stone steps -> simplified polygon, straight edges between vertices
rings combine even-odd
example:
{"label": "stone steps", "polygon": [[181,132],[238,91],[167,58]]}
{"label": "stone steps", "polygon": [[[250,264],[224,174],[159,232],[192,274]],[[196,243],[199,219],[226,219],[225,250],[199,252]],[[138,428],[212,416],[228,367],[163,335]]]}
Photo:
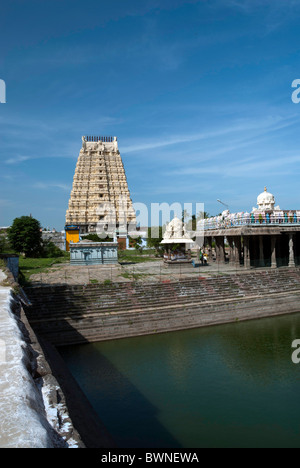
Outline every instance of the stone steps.
{"label": "stone steps", "polygon": [[98,301],[115,304],[119,302],[130,303],[134,300],[142,301],[145,297],[146,301],[156,300],[159,298],[166,298],[177,301],[184,300],[189,297],[212,297],[223,297],[235,295],[244,295],[255,290],[257,294],[265,294],[265,292],[271,290],[278,291],[278,285],[280,290],[297,290],[299,287],[299,283],[283,282],[270,286],[262,285],[257,282],[253,282],[246,287],[239,286],[239,288],[234,285],[229,285],[225,282],[222,287],[216,288],[209,294],[205,289],[189,285],[185,285],[184,289],[181,285],[174,284],[172,290],[155,288],[156,289],[148,290],[137,288],[133,290],[127,289],[116,291],[99,290],[89,291],[85,291],[80,294],[72,295],[70,291],[61,292],[58,288],[56,295],[45,293],[41,291],[36,295],[27,290],[27,293],[34,304],[42,304],[54,307],[62,301],[72,304],[77,303],[85,304],[94,303]]}
{"label": "stone steps", "polygon": [[[166,299],[148,300],[146,297],[134,303],[131,301],[123,301],[111,304],[104,302],[101,304],[96,302],[86,303],[78,303],[76,308],[67,301],[58,301],[50,307],[46,304],[37,306],[33,309],[28,311],[28,315],[30,319],[50,319],[54,316],[57,320],[59,318],[77,316],[97,314],[121,313],[134,309],[147,310],[151,308],[160,308],[165,307],[180,306],[184,307],[185,305],[194,304],[202,305],[219,303],[228,300],[232,301],[254,296],[259,296],[263,297],[266,296],[255,291],[248,295],[243,294],[235,295],[220,295],[212,298],[195,296],[190,296],[174,300]],[[269,296],[278,293],[274,292],[269,294]],[[283,292],[291,292],[289,291],[280,291]]]}
{"label": "stone steps", "polygon": [[247,320],[271,315],[277,315],[287,311],[290,313],[299,311],[299,294],[294,304],[289,304],[286,298],[276,299],[276,307],[271,299],[267,305],[265,301],[254,300],[250,303],[246,301],[241,302],[234,307],[229,303],[216,307],[211,304],[200,308],[189,308],[169,309],[164,311],[158,310],[147,311],[147,313],[126,313],[113,316],[109,315],[75,321],[71,320],[65,321],[54,321],[54,325],[49,322],[47,327],[42,324],[40,329],[37,325],[36,330],[56,345],[61,345],[106,340],[153,333],[159,333],[231,322],[238,320]]}
{"label": "stone steps", "polygon": [[300,275],[298,269],[272,272],[252,272],[248,274],[232,275],[221,275],[211,278],[192,278],[179,281],[150,284],[138,283],[121,283],[106,285],[39,287],[27,288],[26,292],[33,305],[26,310],[28,318],[36,332],[46,336],[55,344],[61,344],[100,340],[151,333],[157,330],[161,332],[227,322],[239,319],[247,319],[261,316],[262,311],[271,303],[266,316],[279,313],[295,312],[299,310],[300,286]]}

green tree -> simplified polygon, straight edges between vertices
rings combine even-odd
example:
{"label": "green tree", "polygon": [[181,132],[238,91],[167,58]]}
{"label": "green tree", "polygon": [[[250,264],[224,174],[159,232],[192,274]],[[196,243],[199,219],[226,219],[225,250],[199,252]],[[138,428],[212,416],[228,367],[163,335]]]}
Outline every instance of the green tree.
{"label": "green tree", "polygon": [[26,257],[37,257],[41,254],[42,248],[42,236],[41,227],[39,221],[29,216],[24,216],[15,219],[12,226],[8,232],[8,238],[10,242],[12,247],[16,252],[20,253],[24,253]]}
{"label": "green tree", "polygon": [[143,247],[142,243],[143,244],[142,238],[141,236],[136,239],[135,240],[135,248],[139,253],[143,254]]}
{"label": "green tree", "polygon": [[0,238],[0,253],[3,253],[5,251],[6,243],[5,237],[1,235]]}
{"label": "green tree", "polygon": [[161,247],[161,242],[163,238],[163,229],[160,225],[159,227],[156,227],[148,228],[148,232],[147,245],[150,248],[155,248],[156,251],[158,255],[163,256],[163,252],[164,250],[162,246]]}

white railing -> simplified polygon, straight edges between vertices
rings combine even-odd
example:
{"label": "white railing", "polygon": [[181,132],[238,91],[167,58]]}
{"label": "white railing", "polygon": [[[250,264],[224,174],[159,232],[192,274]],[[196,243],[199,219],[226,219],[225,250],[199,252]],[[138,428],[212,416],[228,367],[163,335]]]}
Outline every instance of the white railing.
{"label": "white railing", "polygon": [[300,211],[277,211],[272,213],[259,212],[230,214],[227,216],[220,216],[203,220],[199,222],[198,226],[205,230],[236,227],[241,226],[249,226],[258,225],[262,226],[283,225],[300,225]]}

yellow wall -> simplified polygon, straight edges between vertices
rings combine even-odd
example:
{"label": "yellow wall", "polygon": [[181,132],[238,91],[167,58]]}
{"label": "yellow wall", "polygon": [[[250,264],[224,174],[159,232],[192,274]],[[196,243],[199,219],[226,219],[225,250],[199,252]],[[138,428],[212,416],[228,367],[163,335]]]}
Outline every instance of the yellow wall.
{"label": "yellow wall", "polygon": [[79,241],[79,230],[74,230],[70,231],[66,231],[66,250],[69,251],[69,245],[71,241],[74,243],[78,243]]}

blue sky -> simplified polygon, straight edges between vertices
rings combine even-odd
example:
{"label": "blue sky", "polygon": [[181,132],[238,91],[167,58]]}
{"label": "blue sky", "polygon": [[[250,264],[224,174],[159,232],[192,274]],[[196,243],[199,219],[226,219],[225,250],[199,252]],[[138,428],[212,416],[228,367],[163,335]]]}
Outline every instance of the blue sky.
{"label": "blue sky", "polygon": [[205,209],[213,215],[223,210],[216,199],[220,199],[234,211],[250,210],[256,203],[256,197],[266,186],[276,197],[276,202],[284,209],[300,209],[299,177],[300,173],[300,106],[291,101],[293,79],[300,79],[300,2],[291,0],[114,0],[107,1],[47,0],[10,0],[0,4],[0,79],[5,80],[7,89],[6,104],[0,104],[0,226],[8,226],[16,216],[32,214],[45,226],[63,229],[76,162],[81,145],[81,135],[117,135],[133,201],[137,203],[205,203]]}

